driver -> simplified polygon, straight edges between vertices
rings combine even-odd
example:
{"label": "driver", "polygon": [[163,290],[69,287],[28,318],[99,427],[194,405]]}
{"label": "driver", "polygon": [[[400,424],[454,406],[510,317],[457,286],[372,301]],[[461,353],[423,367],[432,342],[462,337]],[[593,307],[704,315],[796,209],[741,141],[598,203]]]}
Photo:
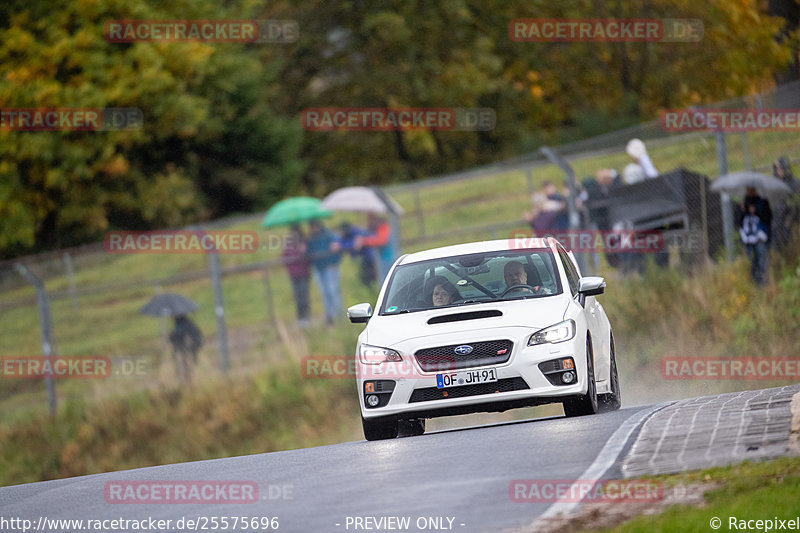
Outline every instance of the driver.
{"label": "driver", "polygon": [[527,285],[527,274],[522,263],[518,261],[512,260],[505,264],[504,269],[504,278],[507,288],[506,290],[516,285],[526,285],[526,287],[516,287],[508,294],[534,294],[534,291],[538,292],[540,288],[538,286],[532,288]]}

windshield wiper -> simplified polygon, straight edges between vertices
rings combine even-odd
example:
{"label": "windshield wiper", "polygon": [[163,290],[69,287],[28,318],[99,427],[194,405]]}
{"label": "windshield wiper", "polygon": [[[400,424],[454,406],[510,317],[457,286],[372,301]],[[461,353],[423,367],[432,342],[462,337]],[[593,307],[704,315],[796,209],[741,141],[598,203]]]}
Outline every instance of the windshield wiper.
{"label": "windshield wiper", "polygon": [[407,313],[421,311],[428,309],[426,308],[405,308],[407,309],[403,309],[396,312],[386,313],[384,314],[393,315]]}

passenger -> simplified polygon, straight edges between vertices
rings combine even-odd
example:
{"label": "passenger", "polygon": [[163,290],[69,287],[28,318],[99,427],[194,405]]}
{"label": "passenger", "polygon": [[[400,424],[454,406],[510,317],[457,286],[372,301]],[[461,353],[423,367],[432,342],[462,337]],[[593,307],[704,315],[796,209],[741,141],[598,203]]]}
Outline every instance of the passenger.
{"label": "passenger", "polygon": [[448,279],[443,276],[433,276],[427,283],[428,290],[425,292],[428,296],[427,300],[431,306],[436,307],[452,304],[461,297],[456,288]]}

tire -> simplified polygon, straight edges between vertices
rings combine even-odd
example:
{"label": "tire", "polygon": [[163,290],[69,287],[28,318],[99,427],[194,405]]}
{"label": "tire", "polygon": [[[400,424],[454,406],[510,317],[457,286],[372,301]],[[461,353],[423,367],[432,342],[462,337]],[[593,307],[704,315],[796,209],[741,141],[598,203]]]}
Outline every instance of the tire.
{"label": "tire", "polygon": [[608,412],[618,410],[621,406],[621,393],[617,368],[615,354],[614,338],[612,334],[610,341],[611,350],[610,353],[610,375],[611,393],[603,394],[599,395],[599,402],[600,412]]}
{"label": "tire", "polygon": [[398,435],[398,420],[381,420],[383,419],[372,420],[364,419],[362,415],[362,426],[365,439],[369,441],[392,439],[396,438]]}
{"label": "tire", "polygon": [[411,419],[409,420],[400,420],[398,423],[398,437],[404,437],[419,436],[425,433],[426,419]]}
{"label": "tire", "polygon": [[591,338],[587,336],[586,354],[587,356],[587,394],[571,398],[562,402],[565,415],[568,417],[575,417],[595,414],[599,411],[598,398],[594,374],[593,353]]}

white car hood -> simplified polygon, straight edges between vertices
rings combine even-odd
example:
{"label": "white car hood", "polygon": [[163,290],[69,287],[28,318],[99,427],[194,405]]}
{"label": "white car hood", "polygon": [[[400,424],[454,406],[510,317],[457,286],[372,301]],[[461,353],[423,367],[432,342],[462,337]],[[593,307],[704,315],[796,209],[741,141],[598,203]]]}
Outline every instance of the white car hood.
{"label": "white car hood", "polygon": [[[560,295],[544,298],[469,305],[393,315],[376,315],[371,318],[366,329],[363,342],[389,348],[400,342],[432,336],[463,332],[473,332],[485,329],[494,329],[506,327],[519,327],[540,329],[562,321],[570,300],[568,296]],[[502,316],[465,320],[435,324],[427,324],[430,318],[471,312],[496,310],[502,312]]]}

